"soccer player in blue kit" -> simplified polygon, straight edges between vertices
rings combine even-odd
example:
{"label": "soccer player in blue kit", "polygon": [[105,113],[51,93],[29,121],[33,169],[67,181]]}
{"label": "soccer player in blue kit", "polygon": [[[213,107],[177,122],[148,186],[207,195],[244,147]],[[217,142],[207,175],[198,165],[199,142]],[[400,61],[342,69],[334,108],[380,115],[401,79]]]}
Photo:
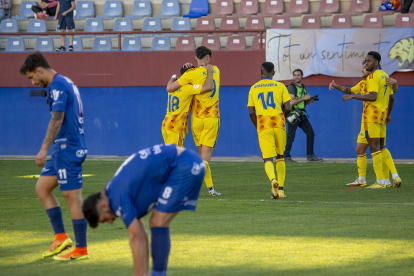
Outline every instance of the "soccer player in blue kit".
{"label": "soccer player in blue kit", "polygon": [[[51,116],[46,135],[36,159],[36,164],[43,168],[36,184],[36,193],[46,210],[55,233],[55,238],[49,250],[44,253],[43,258],[52,257],[56,260],[79,260],[89,258],[86,240],[87,223],[82,212],[82,164],[86,157],[87,151],[84,138],[83,121],[83,108],[81,99],[78,89],[70,79],[61,75],[51,68],[43,55],[39,51],[28,54],[20,69],[20,73],[27,76],[33,84],[45,88],[49,86],[47,97]],[[58,201],[52,192],[58,185],[69,207],[76,241],[75,249],[59,255],[62,251],[72,246],[72,241],[66,234],[63,222],[61,209]],[[53,145],[51,157],[45,165],[44,161],[51,145]]]}
{"label": "soccer player in blue kit", "polygon": [[120,217],[127,229],[133,258],[134,270],[134,275],[148,275],[149,246],[148,237],[144,224],[141,218],[153,210],[149,222],[151,230],[151,253],[153,261],[152,276],[161,276],[166,275],[170,244],[169,223],[182,210],[195,210],[205,171],[205,164],[197,153],[172,144],[160,144],[139,151],[130,156],[120,167],[103,191],[89,196],[84,202],[83,211],[86,219],[92,228],[96,228],[99,223],[112,223],[116,217]]}

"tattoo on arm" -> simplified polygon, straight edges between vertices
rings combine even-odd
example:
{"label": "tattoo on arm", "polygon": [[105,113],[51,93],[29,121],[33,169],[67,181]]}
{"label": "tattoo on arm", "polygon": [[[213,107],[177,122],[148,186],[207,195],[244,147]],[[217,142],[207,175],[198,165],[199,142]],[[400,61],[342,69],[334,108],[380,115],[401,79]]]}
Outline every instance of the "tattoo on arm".
{"label": "tattoo on arm", "polygon": [[60,130],[63,120],[64,116],[64,112],[62,111],[58,111],[60,112],[52,112],[52,117],[49,123],[45,139],[44,139],[42,147],[49,148],[51,144],[52,144]]}
{"label": "tattoo on arm", "polygon": [[350,88],[344,86],[336,85],[336,87],[335,88],[340,91],[346,94],[352,94],[352,92]]}

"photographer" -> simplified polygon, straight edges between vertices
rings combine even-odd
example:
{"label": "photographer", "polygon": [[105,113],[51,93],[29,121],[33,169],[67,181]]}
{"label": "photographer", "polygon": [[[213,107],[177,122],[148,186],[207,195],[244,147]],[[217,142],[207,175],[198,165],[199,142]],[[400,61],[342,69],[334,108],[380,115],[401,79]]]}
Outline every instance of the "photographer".
{"label": "photographer", "polygon": [[313,147],[314,149],[314,132],[312,127],[306,115],[305,106],[313,104],[315,100],[318,100],[317,96],[313,97],[309,94],[307,94],[307,89],[302,83],[303,73],[301,69],[295,69],[293,72],[293,81],[288,87],[288,91],[291,97],[292,113],[285,119],[288,123],[288,127],[287,140],[284,156],[285,162],[297,162],[292,159],[290,153],[295,136],[296,131],[299,126],[305,133],[307,137],[307,162],[321,162],[324,160],[321,158],[317,158],[314,154]]}

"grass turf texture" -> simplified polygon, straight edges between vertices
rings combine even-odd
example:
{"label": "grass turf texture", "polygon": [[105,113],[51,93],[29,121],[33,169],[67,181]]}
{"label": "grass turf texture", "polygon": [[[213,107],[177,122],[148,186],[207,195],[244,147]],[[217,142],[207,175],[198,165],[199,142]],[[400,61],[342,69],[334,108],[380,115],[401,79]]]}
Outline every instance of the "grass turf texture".
{"label": "grass turf texture", "polygon": [[[168,275],[362,275],[414,275],[414,269],[414,189],[410,182],[414,177],[414,165],[396,165],[404,184],[398,189],[367,190],[361,187],[346,188],[345,184],[354,180],[356,175],[356,164],[324,164],[288,163],[285,188],[286,198],[275,201],[270,200],[270,183],[265,174],[263,163],[223,162],[211,162],[212,174],[216,189],[224,195],[216,198],[208,197],[207,189],[203,183],[196,212],[182,212],[175,218],[170,226],[172,248],[169,260]],[[0,161],[0,200],[2,217],[0,221],[0,275],[132,275],[132,262],[127,233],[121,221],[117,219],[113,225],[101,225],[95,230],[88,228],[88,247],[92,259],[64,263],[41,258],[41,254],[48,249],[53,238],[53,231],[41,204],[34,193],[36,178],[16,178],[20,176],[39,174],[40,170],[33,161]],[[103,161],[85,161],[83,173],[95,175],[84,178],[84,197],[94,192],[100,191],[112,177],[121,162]],[[55,193],[61,203],[67,233],[74,240],[69,211],[58,189]],[[369,164],[367,178],[370,184],[374,182],[373,166]],[[148,215],[144,220],[148,230]]]}

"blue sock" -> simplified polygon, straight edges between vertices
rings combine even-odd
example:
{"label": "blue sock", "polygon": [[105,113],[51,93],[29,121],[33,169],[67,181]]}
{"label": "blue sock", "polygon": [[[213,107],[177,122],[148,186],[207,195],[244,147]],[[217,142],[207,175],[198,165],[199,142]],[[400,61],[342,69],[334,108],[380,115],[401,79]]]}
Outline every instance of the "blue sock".
{"label": "blue sock", "polygon": [[55,233],[55,235],[61,233],[65,233],[65,230],[63,222],[62,215],[61,207],[58,206],[58,207],[51,208],[46,210],[47,215],[48,215],[54,231]]}
{"label": "blue sock", "polygon": [[170,242],[169,227],[155,227],[151,229],[151,250],[153,262],[152,272],[151,275],[154,276],[164,276],[166,275],[168,260],[170,249]]}
{"label": "blue sock", "polygon": [[87,227],[87,221],[84,219],[80,219],[74,220],[72,219],[73,228],[75,236],[76,243],[76,247],[79,248],[85,248],[87,245],[86,239]]}

